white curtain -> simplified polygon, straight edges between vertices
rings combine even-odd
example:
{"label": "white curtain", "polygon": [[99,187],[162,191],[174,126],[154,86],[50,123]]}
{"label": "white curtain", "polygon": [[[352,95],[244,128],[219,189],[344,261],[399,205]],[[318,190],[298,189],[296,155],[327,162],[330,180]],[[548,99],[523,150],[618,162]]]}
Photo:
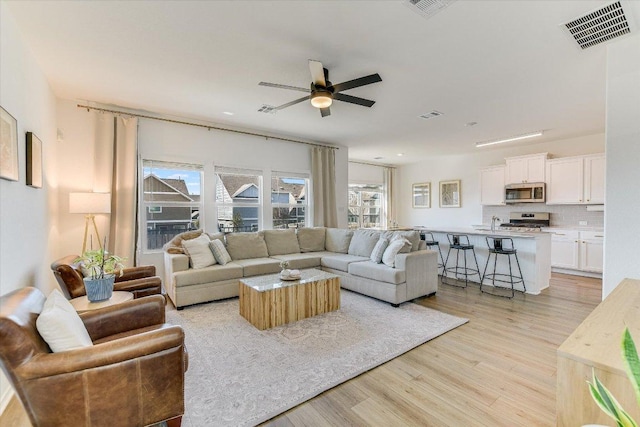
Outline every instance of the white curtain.
{"label": "white curtain", "polygon": [[94,192],[111,192],[111,211],[108,228],[107,243],[107,251],[117,255],[126,258],[125,265],[130,266],[135,265],[135,251],[137,215],[136,203],[137,189],[137,137],[138,119],[115,116],[111,114],[96,113],[96,134],[94,174]]}
{"label": "white curtain", "polygon": [[383,191],[384,195],[383,204],[383,221],[382,227],[388,228],[396,226],[396,222],[397,220],[395,211],[394,194],[395,168],[385,167],[383,169]]}
{"label": "white curtain", "polygon": [[337,216],[335,166],[335,154],[334,149],[317,146],[311,147],[311,164],[313,199],[313,218],[314,226],[337,227],[338,225]]}

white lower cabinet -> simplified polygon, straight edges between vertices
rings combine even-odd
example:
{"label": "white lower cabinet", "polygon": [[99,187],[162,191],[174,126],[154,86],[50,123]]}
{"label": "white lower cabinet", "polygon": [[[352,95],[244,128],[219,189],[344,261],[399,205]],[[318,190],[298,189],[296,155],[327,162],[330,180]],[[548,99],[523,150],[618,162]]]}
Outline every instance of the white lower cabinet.
{"label": "white lower cabinet", "polygon": [[553,229],[549,231],[552,233],[551,254],[551,266],[557,268],[597,273],[602,273],[603,269],[603,242],[604,236],[603,232],[568,230]]}

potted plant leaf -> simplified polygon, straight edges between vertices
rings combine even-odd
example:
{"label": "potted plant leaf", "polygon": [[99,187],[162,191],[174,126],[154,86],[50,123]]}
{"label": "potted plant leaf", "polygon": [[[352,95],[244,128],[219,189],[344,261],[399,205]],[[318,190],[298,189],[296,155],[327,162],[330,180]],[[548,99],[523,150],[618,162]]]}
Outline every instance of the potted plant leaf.
{"label": "potted plant leaf", "polygon": [[[638,427],[637,422],[633,420],[629,414],[625,411],[611,393],[601,382],[597,377],[594,371],[593,378],[593,382],[588,382],[590,392],[592,397],[597,404],[605,413],[616,421],[618,427]],[[640,361],[636,347],[628,328],[626,328],[623,334],[622,347],[622,354],[628,376],[631,382],[637,398],[638,403],[640,406]]]}
{"label": "potted plant leaf", "polygon": [[84,278],[85,289],[89,301],[93,302],[105,300],[111,298],[113,291],[113,287],[115,280],[115,274],[117,273],[121,276],[125,267],[123,263],[124,259],[118,256],[110,254],[105,250],[103,245],[102,249],[86,251],[74,261],[80,264],[85,277]]}

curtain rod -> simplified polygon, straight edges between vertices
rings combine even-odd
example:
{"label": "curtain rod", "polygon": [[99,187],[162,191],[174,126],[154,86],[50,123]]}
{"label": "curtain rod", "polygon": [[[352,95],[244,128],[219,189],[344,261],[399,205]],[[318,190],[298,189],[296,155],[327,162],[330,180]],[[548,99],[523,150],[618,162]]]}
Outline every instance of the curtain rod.
{"label": "curtain rod", "polygon": [[397,168],[397,167],[393,165],[383,164],[372,163],[368,162],[352,160],[347,161],[350,163],[366,165],[373,166],[382,167],[393,168]]}
{"label": "curtain rod", "polygon": [[312,146],[329,148],[335,150],[339,150],[339,147],[314,143],[280,137],[267,135],[251,132],[231,129],[210,125],[206,125],[185,121],[163,118],[115,110],[106,109],[102,108],[79,104],[77,104],[77,107],[89,110],[93,110],[97,111],[129,116],[133,117],[149,119],[198,127],[205,128],[209,130],[217,130],[253,136],[259,137],[267,139],[272,139],[295,143],[308,145]]}

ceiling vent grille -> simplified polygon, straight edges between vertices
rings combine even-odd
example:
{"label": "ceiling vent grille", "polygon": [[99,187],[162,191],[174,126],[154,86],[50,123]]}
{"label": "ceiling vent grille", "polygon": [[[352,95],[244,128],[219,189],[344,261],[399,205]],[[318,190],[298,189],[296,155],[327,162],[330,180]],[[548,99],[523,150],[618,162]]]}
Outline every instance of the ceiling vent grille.
{"label": "ceiling vent grille", "polygon": [[265,104],[264,104],[259,108],[258,112],[266,113],[271,114],[275,114],[277,111],[277,107]]}
{"label": "ceiling vent grille", "polygon": [[444,114],[433,109],[431,112],[420,115],[419,117],[423,119],[431,119],[440,116]]}
{"label": "ceiling vent grille", "polygon": [[426,18],[429,18],[446,8],[456,0],[403,0],[404,4],[406,5],[415,12]]}
{"label": "ceiling vent grille", "polygon": [[576,41],[581,49],[585,49],[611,40],[631,32],[631,28],[620,1],[616,1],[603,7],[588,13],[562,25],[565,31],[567,31],[571,38]]}

